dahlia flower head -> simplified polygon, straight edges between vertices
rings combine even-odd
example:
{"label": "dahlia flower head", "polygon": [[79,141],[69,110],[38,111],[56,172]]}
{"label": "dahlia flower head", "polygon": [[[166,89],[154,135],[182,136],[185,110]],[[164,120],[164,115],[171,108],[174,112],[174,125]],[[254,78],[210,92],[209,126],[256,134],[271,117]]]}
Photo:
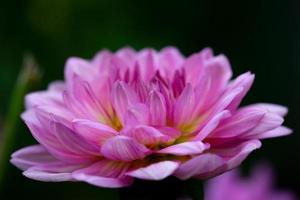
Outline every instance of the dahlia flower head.
{"label": "dahlia flower head", "polygon": [[39,144],[27,147],[14,153],[11,160],[14,165],[23,170],[26,177],[41,181],[83,181],[101,187],[109,187],[113,188],[129,186],[135,179],[160,180],[172,175],[183,180],[193,177],[203,179],[218,175],[239,165],[249,153],[261,146],[260,139],[290,134],[291,130],[282,126],[284,116],[287,112],[286,108],[278,105],[261,103],[239,108],[240,103],[248,91],[254,79],[254,75],[248,72],[231,81],[232,71],[228,59],[223,55],[214,56],[212,50],[207,48],[186,58],[176,48],[168,47],[159,51],[144,49],[138,52],[130,48],[122,48],[115,53],[105,50],[101,51],[92,59],[70,58],[65,64],[65,82],[53,82],[46,91],[35,92],[26,96],[26,111],[22,114],[22,118]]}
{"label": "dahlia flower head", "polygon": [[296,200],[295,195],[291,192],[287,190],[278,190],[274,189],[273,182],[273,177],[271,168],[267,166],[257,166],[252,172],[250,178],[245,178],[240,176],[239,170],[234,170],[225,173],[219,176],[208,181],[208,182],[205,186],[205,200],[254,200]]}

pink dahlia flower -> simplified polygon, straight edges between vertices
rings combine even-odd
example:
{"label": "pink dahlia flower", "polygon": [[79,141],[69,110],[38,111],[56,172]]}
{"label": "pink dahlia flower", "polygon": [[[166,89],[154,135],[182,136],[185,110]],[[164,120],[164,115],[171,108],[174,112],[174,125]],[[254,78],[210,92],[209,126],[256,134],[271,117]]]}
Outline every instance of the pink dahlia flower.
{"label": "pink dahlia flower", "polygon": [[143,49],[139,53],[127,47],[114,53],[105,50],[100,52],[92,59],[71,58],[67,61],[65,69],[65,81],[52,83],[47,90],[30,94],[26,98],[26,111],[22,114],[22,118],[39,144],[22,149],[13,154],[11,162],[24,171],[24,176],[41,181],[84,181],[97,186],[106,187],[121,187],[130,185],[134,178],[150,180],[160,180],[172,175],[184,180],[193,177],[203,179],[217,175],[239,165],[249,153],[261,146],[260,139],[290,134],[290,130],[282,126],[284,116],[287,112],[286,107],[270,104],[258,104],[237,108],[252,84],[255,75],[248,72],[231,81],[232,72],[228,59],[223,55],[214,56],[211,49],[205,49],[186,58],[175,48],[168,47],[158,52],[152,49]]}
{"label": "pink dahlia flower", "polygon": [[205,200],[251,200],[255,199],[256,200],[296,200],[296,198],[291,192],[287,191],[278,191],[273,189],[273,183],[271,169],[267,167],[259,167],[253,171],[251,177],[247,179],[241,178],[239,174],[238,170],[234,170],[221,175],[208,181],[208,183],[205,188]]}

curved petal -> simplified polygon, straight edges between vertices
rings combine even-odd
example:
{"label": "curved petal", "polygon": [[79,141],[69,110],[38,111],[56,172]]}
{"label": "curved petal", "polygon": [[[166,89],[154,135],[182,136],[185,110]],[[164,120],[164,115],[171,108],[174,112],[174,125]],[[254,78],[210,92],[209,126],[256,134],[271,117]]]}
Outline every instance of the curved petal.
{"label": "curved petal", "polygon": [[82,137],[75,132],[63,125],[59,123],[52,121],[51,124],[53,133],[55,134],[58,140],[67,150],[75,154],[81,155],[84,157],[95,156],[99,156],[99,150],[98,146],[89,143]]}
{"label": "curved petal", "polygon": [[215,115],[212,119],[208,121],[204,127],[199,131],[193,140],[202,140],[204,139],[210,134],[217,128],[221,121],[222,120],[230,116],[230,112],[227,110],[225,110]]}
{"label": "curved petal", "polygon": [[[159,52],[158,56],[158,60],[159,72],[165,77],[173,77],[175,71],[181,67],[184,62],[184,57],[177,48],[173,47],[165,47]],[[168,79],[171,80],[172,78]]]}
{"label": "curved petal", "polygon": [[192,177],[196,177],[202,179],[204,179],[215,176],[231,169],[238,166],[254,149],[260,148],[261,144],[258,140],[252,140],[237,145],[225,147],[217,149],[212,149],[208,152],[195,157],[184,163],[175,171],[175,176],[183,180],[188,179]]}
{"label": "curved petal", "polygon": [[258,136],[259,139],[271,138],[275,137],[284,136],[291,134],[293,131],[290,129],[286,127],[282,126],[279,127],[274,129],[263,133],[259,135]]}
{"label": "curved petal", "polygon": [[10,162],[17,167],[23,170],[27,170],[29,168],[33,166],[52,163],[57,161],[58,160],[48,153],[48,152],[43,146],[39,145],[33,145],[21,149],[17,151],[12,154]]}
{"label": "curved petal", "polygon": [[195,157],[188,161],[180,165],[178,169],[176,170],[175,175],[177,177],[182,180],[186,180],[194,176],[196,176],[200,174],[205,174],[210,173],[216,170],[220,167],[224,165],[225,165],[225,161],[219,156],[215,154],[211,153],[206,153]]}
{"label": "curved petal", "polygon": [[127,109],[136,103],[138,103],[138,98],[136,94],[132,89],[130,86],[123,82],[119,81],[115,83],[112,90],[112,96],[111,98],[113,106],[118,116],[124,124],[125,120],[125,115],[127,111]]}
{"label": "curved petal", "polygon": [[128,186],[132,183],[133,179],[131,177],[124,175],[124,174],[128,167],[128,164],[125,163],[106,160],[102,160],[86,168],[81,169],[76,171],[72,173],[72,176],[75,180],[82,181],[89,183],[96,186],[103,187],[116,188]]}
{"label": "curved petal", "polygon": [[242,88],[242,90],[234,99],[228,106],[227,108],[232,111],[236,109],[239,105],[251,87],[253,83],[255,76],[249,72],[248,72],[239,76],[228,85],[227,90],[233,90],[237,88]]}
{"label": "curved petal", "polygon": [[74,119],[73,122],[73,126],[77,133],[79,134],[87,140],[98,144],[102,144],[108,139],[116,135],[117,133],[115,130],[110,127],[100,123],[84,119]]}
{"label": "curved petal", "polygon": [[142,144],[147,145],[156,145],[160,143],[161,142],[166,142],[171,139],[169,136],[165,135],[155,128],[151,127],[152,126],[138,125],[140,126],[135,126],[135,127],[129,130],[124,133],[125,135],[135,139],[137,141]]}
{"label": "curved petal", "polygon": [[127,65],[128,66],[134,66],[136,60],[137,52],[133,49],[130,47],[127,47],[120,49],[116,52],[116,56],[122,59]]}
{"label": "curved petal", "polygon": [[218,98],[220,94],[224,91],[232,75],[231,67],[228,59],[223,55],[219,55],[210,59],[205,62],[205,76],[208,76],[210,80],[210,87],[207,94],[205,101],[205,105],[203,106],[207,107],[211,106]]}
{"label": "curved petal", "polygon": [[107,158],[113,160],[121,161],[125,161],[126,162],[135,160],[142,159],[151,151],[145,147],[145,146],[130,138],[125,136],[116,136],[114,137],[109,139],[102,145],[101,150],[101,154]]}
{"label": "curved petal", "polygon": [[248,137],[246,138],[252,137],[256,137],[254,136],[260,137],[258,136],[266,132],[279,127],[282,125],[283,121],[284,121],[282,117],[274,113],[268,112],[266,112],[263,117],[260,121],[260,123],[252,129],[242,135],[244,137]]}
{"label": "curved petal", "polygon": [[256,108],[259,109],[263,109],[269,112],[277,114],[283,117],[284,116],[288,113],[288,108],[284,106],[276,104],[266,103],[256,103],[258,104],[253,104],[246,107]]}
{"label": "curved petal", "polygon": [[148,81],[153,77],[157,68],[157,52],[153,49],[148,48],[141,50],[138,54],[138,61],[137,59],[138,68],[141,74],[139,75],[142,77],[139,77],[141,80]]}
{"label": "curved petal", "polygon": [[173,173],[177,168],[179,166],[178,162],[170,161],[164,161],[156,163],[155,163],[148,166],[131,171],[125,174],[136,178],[147,180],[161,180],[173,174]]}
{"label": "curved petal", "polygon": [[148,107],[144,104],[140,103],[136,103],[135,105],[131,105],[127,110],[125,114],[124,120],[124,126],[132,126],[144,124],[148,124],[149,120],[149,111]]}
{"label": "curved petal", "polygon": [[72,179],[71,173],[59,173],[43,171],[38,170],[34,169],[30,169],[25,171],[22,174],[28,178],[39,181],[48,182],[58,182],[71,181]]}
{"label": "curved petal", "polygon": [[166,103],[164,98],[162,94],[156,91],[151,91],[149,95],[149,103],[148,101],[149,106],[150,118],[150,123],[155,126],[164,126],[166,123]]}
{"label": "curved petal", "polygon": [[162,149],[156,152],[156,153],[165,154],[169,154],[181,156],[198,154],[202,153],[205,150],[209,148],[209,144],[204,144],[203,142],[199,141],[195,141],[193,142],[186,142],[173,145]]}
{"label": "curved petal", "polygon": [[189,120],[191,120],[190,117],[191,116],[193,111],[194,111],[195,99],[193,88],[189,83],[184,89],[180,95],[177,99],[174,106],[174,113],[173,117],[174,123],[176,126],[180,126],[182,125]]}
{"label": "curved petal", "polygon": [[239,135],[245,132],[250,130],[259,124],[266,112],[260,109],[259,109],[244,107],[246,108],[239,109],[234,115],[229,118],[225,119],[221,125],[210,135],[210,137],[215,138],[225,138],[234,137]]}
{"label": "curved petal", "polygon": [[40,181],[51,182],[53,182],[72,181],[73,179],[71,175],[72,172],[79,169],[83,167],[85,165],[80,165],[68,164],[61,161],[57,161],[57,162],[38,165],[31,167],[27,170],[23,172],[24,175],[29,178]]}

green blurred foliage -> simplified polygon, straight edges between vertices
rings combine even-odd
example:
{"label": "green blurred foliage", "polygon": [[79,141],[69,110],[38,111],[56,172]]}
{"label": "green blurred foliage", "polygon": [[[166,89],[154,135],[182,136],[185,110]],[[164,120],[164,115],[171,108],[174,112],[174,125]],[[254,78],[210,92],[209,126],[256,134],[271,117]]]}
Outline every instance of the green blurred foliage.
{"label": "green blurred foliage", "polygon": [[[269,160],[277,171],[279,186],[288,187],[299,192],[300,174],[298,164],[300,163],[299,150],[300,110],[298,104],[300,100],[299,87],[300,41],[299,37],[300,29],[300,22],[299,1],[267,0],[240,1],[234,2],[210,0],[170,1],[108,0],[17,0],[7,1],[1,0],[0,13],[0,100],[1,104],[0,111],[2,118],[6,114],[14,84],[21,67],[23,53],[29,51],[33,53],[41,67],[44,77],[38,89],[45,89],[48,83],[54,80],[63,78],[63,69],[66,59],[71,56],[90,58],[98,51],[104,48],[114,50],[127,45],[140,49],[144,47],[152,47],[159,49],[167,45],[178,46],[186,56],[207,46],[211,47],[218,53],[224,53],[230,58],[235,75],[250,70],[256,74],[256,81],[244,103],[263,102],[278,103],[289,106],[290,112],[286,119],[286,125],[294,129],[294,134],[288,137],[269,140],[265,141],[262,149],[254,153],[243,165],[245,172],[259,160]],[[5,188],[1,191],[6,199],[30,198],[35,199],[118,199],[118,193],[114,190],[101,189],[81,183],[42,183],[23,178],[22,173],[8,163],[8,170],[6,174]],[[14,150],[35,142],[23,123],[19,119],[17,130],[17,139]]]}

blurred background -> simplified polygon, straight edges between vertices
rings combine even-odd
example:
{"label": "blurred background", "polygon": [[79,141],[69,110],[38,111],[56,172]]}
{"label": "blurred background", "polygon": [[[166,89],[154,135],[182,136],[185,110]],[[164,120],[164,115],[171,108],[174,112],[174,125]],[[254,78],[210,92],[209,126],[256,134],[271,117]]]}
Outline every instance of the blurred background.
{"label": "blurred background", "polygon": [[[246,174],[258,161],[267,161],[272,164],[277,177],[277,188],[288,188],[300,194],[300,108],[298,104],[300,100],[300,1],[266,0],[239,1],[235,2],[208,0],[179,1],[169,0],[162,1],[154,0],[150,1],[130,0],[119,1],[111,0],[35,0],[6,1],[1,0],[0,16],[0,120],[2,125],[12,100],[11,96],[18,74],[21,69],[23,56],[27,52],[31,52],[36,59],[44,75],[39,85],[35,85],[34,89],[45,89],[48,83],[54,80],[63,78],[63,70],[66,59],[71,56],[90,58],[98,51],[106,47],[114,51],[124,46],[131,46],[138,50],[145,47],[152,47],[158,49],[169,45],[176,46],[186,55],[208,46],[213,48],[216,53],[224,53],[229,57],[235,76],[249,70],[256,74],[256,81],[244,103],[265,102],[279,103],[289,107],[289,112],[285,124],[294,130],[294,134],[287,137],[268,140],[264,140],[262,149],[253,153],[244,163],[242,167]],[[4,177],[4,183],[0,187],[1,199],[17,199],[21,198],[40,199],[107,199],[118,199],[118,194],[113,190],[101,189],[82,183],[41,183],[30,180],[22,176],[21,172],[7,162]],[[19,118],[15,126],[16,140],[11,143],[11,151],[35,142]]]}

